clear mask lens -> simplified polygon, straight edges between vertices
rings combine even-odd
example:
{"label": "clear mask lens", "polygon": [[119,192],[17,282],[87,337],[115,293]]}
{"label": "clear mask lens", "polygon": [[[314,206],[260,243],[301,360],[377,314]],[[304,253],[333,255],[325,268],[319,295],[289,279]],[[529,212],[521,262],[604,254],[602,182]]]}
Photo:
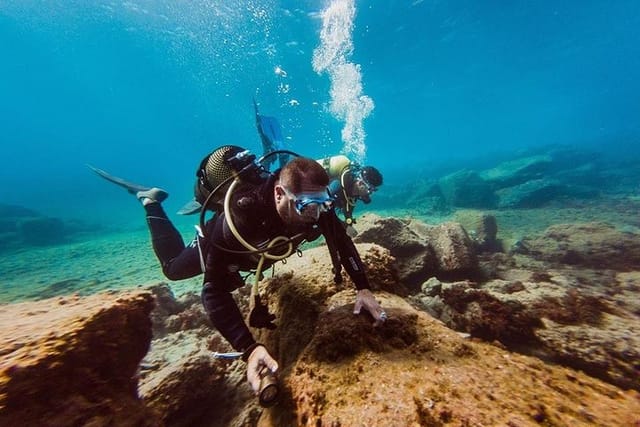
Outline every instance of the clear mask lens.
{"label": "clear mask lens", "polygon": [[294,203],[295,209],[298,215],[311,218],[318,219],[321,213],[328,212],[333,206],[334,200],[330,195],[328,190],[324,193],[316,193],[296,195],[286,189],[284,190]]}
{"label": "clear mask lens", "polygon": [[361,172],[358,177],[359,182],[364,186],[369,194],[371,194],[377,190],[377,188],[369,183],[365,177],[363,176],[362,172]]}

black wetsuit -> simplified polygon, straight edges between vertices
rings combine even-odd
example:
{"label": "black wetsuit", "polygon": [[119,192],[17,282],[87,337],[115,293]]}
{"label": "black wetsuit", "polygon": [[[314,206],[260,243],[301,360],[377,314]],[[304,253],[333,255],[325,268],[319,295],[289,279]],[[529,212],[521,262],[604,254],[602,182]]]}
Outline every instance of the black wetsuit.
{"label": "black wetsuit", "polygon": [[[247,251],[231,233],[223,213],[207,223],[207,241],[195,240],[186,248],[179,233],[168,219],[160,204],[155,203],[146,206],[147,218],[152,237],[153,246],[166,278],[177,280],[192,277],[202,272],[198,247],[199,242],[205,256],[206,264],[202,294],[203,304],[213,324],[237,351],[244,351],[256,342],[245,323],[231,292],[245,284],[237,271],[247,271],[256,268],[259,257],[253,254],[237,254],[222,250],[217,246],[238,251]],[[234,191],[231,201],[234,223],[240,235],[255,247],[263,248],[269,240],[278,236],[290,237],[303,232],[303,239],[310,241],[323,235],[329,248],[335,268],[341,263],[359,290],[370,287],[359,255],[353,242],[347,235],[340,221],[333,210],[321,214],[317,223],[305,225],[295,228],[287,227],[277,213],[274,200],[274,187],[277,176],[271,176],[260,185],[242,185]],[[266,268],[273,262],[264,264]]]}

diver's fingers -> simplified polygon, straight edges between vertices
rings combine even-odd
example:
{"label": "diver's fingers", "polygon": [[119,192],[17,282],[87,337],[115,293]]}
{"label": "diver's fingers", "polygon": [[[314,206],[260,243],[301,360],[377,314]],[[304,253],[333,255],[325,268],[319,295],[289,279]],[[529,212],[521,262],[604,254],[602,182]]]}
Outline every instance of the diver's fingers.
{"label": "diver's fingers", "polygon": [[363,301],[361,299],[357,298],[355,304],[353,312],[354,314],[359,315],[363,305]]}

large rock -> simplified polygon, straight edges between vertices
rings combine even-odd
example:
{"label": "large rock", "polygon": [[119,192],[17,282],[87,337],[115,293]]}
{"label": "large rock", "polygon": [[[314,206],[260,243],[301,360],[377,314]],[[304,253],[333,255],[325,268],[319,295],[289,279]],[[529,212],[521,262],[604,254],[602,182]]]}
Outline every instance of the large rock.
{"label": "large rock", "polygon": [[398,273],[400,281],[414,287],[438,269],[438,261],[433,250],[424,236],[420,235],[410,228],[407,221],[403,221],[396,218],[383,218],[376,215],[364,215],[358,223],[359,234],[353,241],[358,242],[374,243],[388,249],[390,253],[396,260],[395,268]]}
{"label": "large rock", "polygon": [[466,208],[494,208],[497,202],[497,198],[491,185],[476,172],[467,170],[462,170],[441,178],[438,183],[442,194],[447,203],[451,206]]}
{"label": "large rock", "polygon": [[503,209],[512,208],[533,208],[543,206],[563,195],[566,194],[566,187],[557,180],[549,179],[537,179],[531,180],[521,184],[499,190],[497,193],[499,200],[498,207]]}
{"label": "large rock", "polygon": [[371,214],[362,217],[358,223],[359,233],[354,241],[375,243],[389,249],[390,253],[398,261],[394,264],[398,271],[400,281],[414,291],[418,290],[421,283],[431,276],[437,276],[443,278],[462,278],[475,275],[477,267],[477,261],[474,242],[470,239],[465,230],[457,223],[449,222],[433,226],[414,220],[403,221],[395,218],[384,218]]}
{"label": "large rock", "polygon": [[[613,386],[574,370],[545,364],[538,359],[512,353],[492,345],[468,340],[407,303],[401,297],[383,292],[375,294],[389,315],[389,320],[381,327],[373,329],[369,315],[353,315],[354,292],[349,283],[333,284],[329,260],[318,253],[325,248],[317,248],[306,252],[301,259],[291,259],[276,277],[264,284],[262,291],[271,309],[278,317],[278,330],[262,332],[260,338],[280,360],[280,379],[284,394],[280,404],[261,416],[259,426],[319,425],[334,426],[361,425],[534,425],[541,423],[557,425],[632,425],[639,421],[640,402],[638,392],[623,392]],[[358,247],[365,254],[374,247]]]}
{"label": "large rock", "polygon": [[498,252],[503,250],[501,241],[497,239],[498,231],[498,226],[496,218],[494,215],[474,210],[457,210],[454,215],[455,222],[458,222],[467,232],[469,236],[475,244],[478,252]]}
{"label": "large rock", "polygon": [[64,244],[77,239],[86,234],[92,234],[105,230],[103,225],[91,224],[75,219],[62,219],[50,217],[21,206],[0,204],[0,240],[4,241],[0,248],[0,253],[18,250],[27,246],[44,246]]}
{"label": "large rock", "polygon": [[[412,301],[451,328],[490,341],[496,340],[512,350],[532,355],[580,370],[620,387],[640,390],[637,362],[640,358],[640,336],[632,331],[640,330],[640,306],[636,293],[640,286],[640,272],[618,272],[553,266],[528,257],[496,254],[491,257],[482,259],[481,264],[494,278],[483,282],[442,282],[434,278],[423,283],[421,293],[412,296]],[[489,266],[497,261],[499,266]]]}
{"label": "large rock", "polygon": [[567,224],[561,224],[549,226],[543,234],[522,239],[516,251],[525,254],[553,263],[560,263],[600,269],[610,269],[620,271],[631,271],[640,269],[640,235],[633,233],[620,231],[607,223],[595,223]]}
{"label": "large rock", "polygon": [[529,181],[540,179],[546,175],[552,165],[552,157],[547,154],[542,155],[536,155],[528,157],[524,157],[504,162],[493,168],[482,172],[478,175],[491,185],[495,189],[499,189],[523,184]]}
{"label": "large rock", "polygon": [[84,298],[75,297],[59,298],[1,306],[0,311],[0,324],[4,325],[0,333],[0,426],[28,426],[32,425],[63,426],[79,425],[158,426],[158,421],[153,412],[147,408],[137,396],[137,373],[139,362],[147,351],[151,340],[151,323],[149,314],[153,306],[153,298],[149,292],[139,292],[99,294]]}
{"label": "large rock", "polygon": [[438,261],[438,269],[444,277],[473,274],[473,270],[477,267],[477,261],[473,243],[464,229],[459,223],[452,222],[449,222],[430,227],[421,228],[425,233],[426,238],[433,250]]}

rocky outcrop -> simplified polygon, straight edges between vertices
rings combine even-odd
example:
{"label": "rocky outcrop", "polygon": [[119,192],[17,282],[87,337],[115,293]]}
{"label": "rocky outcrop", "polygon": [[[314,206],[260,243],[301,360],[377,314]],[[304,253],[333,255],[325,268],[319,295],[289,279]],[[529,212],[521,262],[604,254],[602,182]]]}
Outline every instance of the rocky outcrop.
{"label": "rocky outcrop", "polygon": [[[478,171],[463,167],[444,176],[438,176],[438,171],[419,171],[415,180],[410,179],[405,185],[384,187],[374,200],[375,205],[385,208],[402,205],[413,214],[435,216],[449,213],[456,208],[495,209],[521,209],[548,206],[558,202],[592,200],[604,194],[637,192],[638,161],[632,160],[612,162],[606,160],[602,154],[582,149],[558,146],[540,148],[534,151],[523,152],[491,168]],[[424,175],[434,177],[425,179]]]}
{"label": "rocky outcrop", "polygon": [[450,222],[433,226],[414,220],[402,220],[395,218],[384,218],[371,214],[362,217],[358,223],[359,233],[354,240],[358,242],[374,243],[389,249],[391,255],[397,260],[394,266],[398,272],[400,282],[405,284],[413,291],[417,290],[422,282],[428,278],[434,276],[444,278],[473,276],[477,268],[475,245],[466,232],[458,223]]}
{"label": "rocky outcrop", "polygon": [[46,246],[66,243],[84,233],[93,233],[101,228],[95,225],[90,225],[78,220],[66,220],[46,216],[25,207],[13,205],[0,204],[0,237],[4,243],[0,248],[0,252],[10,251],[25,246]]}
{"label": "rocky outcrop", "polygon": [[484,212],[473,210],[458,210],[454,215],[454,221],[459,223],[467,232],[469,236],[474,243],[478,253],[487,252],[499,252],[503,250],[502,243],[498,238],[498,224],[495,216]]}
{"label": "rocky outcrop", "polygon": [[445,282],[432,278],[423,283],[421,292],[411,297],[414,303],[455,330],[466,332],[487,341],[498,341],[510,349],[581,370],[620,387],[640,390],[637,361],[640,357],[640,337],[632,332],[640,329],[640,305],[637,301],[640,273],[583,268],[575,269],[556,260],[552,263],[521,255],[496,254],[480,258],[480,265],[490,279],[480,282],[469,281]]}
{"label": "rocky outcrop", "polygon": [[445,201],[451,206],[466,208],[489,208],[494,207],[498,200],[491,185],[476,172],[468,170],[462,170],[441,178],[438,183]]}
{"label": "rocky outcrop", "polygon": [[68,297],[0,306],[0,324],[7,325],[0,331],[0,425],[9,426],[45,425],[50,426],[88,425],[99,426],[115,425],[122,426],[156,426],[158,421],[153,412],[146,407],[137,395],[137,373],[140,361],[147,351],[151,340],[151,322],[149,316],[153,306],[151,293],[141,292],[99,294],[84,298]]}
{"label": "rocky outcrop", "polygon": [[602,223],[580,223],[578,224],[559,224],[548,227],[545,232],[538,236],[533,236],[522,239],[516,251],[548,262],[574,265],[598,269],[608,269],[620,271],[631,271],[640,269],[640,240],[638,234],[627,232],[623,232],[608,224]]}
{"label": "rocky outcrop", "polygon": [[501,189],[521,185],[529,181],[537,180],[543,177],[551,168],[553,160],[551,155],[546,154],[542,155],[537,155],[527,156],[504,162],[493,168],[483,171],[479,174],[493,189]]}
{"label": "rocky outcrop", "polygon": [[[355,294],[349,283],[333,284],[329,260],[320,253],[324,247],[307,251],[301,259],[291,259],[274,278],[264,283],[263,294],[278,318],[278,329],[262,333],[260,337],[276,355],[281,364],[280,379],[284,394],[280,404],[262,415],[259,426],[315,425],[536,425],[543,423],[558,425],[632,425],[639,420],[640,401],[636,392],[626,392],[574,370],[546,364],[538,359],[512,353],[500,347],[465,338],[409,304],[399,296],[383,292],[377,294],[390,318],[381,328],[373,328],[369,315],[354,316],[352,311]],[[364,256],[371,251],[381,251],[374,245],[358,245]],[[377,290],[383,281],[374,273],[370,280]],[[387,261],[390,269],[394,259],[389,256],[377,258]]]}
{"label": "rocky outcrop", "polygon": [[[359,244],[358,249],[367,267],[372,288],[390,317],[382,327],[374,328],[369,314],[353,315],[355,291],[349,279],[334,284],[328,250],[323,246],[307,250],[276,268],[276,275],[260,283],[262,298],[276,316],[277,330],[256,332],[279,362],[280,403],[270,410],[261,409],[245,378],[245,364],[213,359],[211,352],[232,350],[216,331],[209,328],[196,294],[176,299],[166,285],[154,285],[150,291],[50,300],[8,307],[0,320],[15,319],[16,328],[4,336],[0,420],[3,425],[38,425],[37,419],[50,419],[49,425],[158,425],[177,426],[402,425],[633,425],[640,422],[640,395],[593,378],[597,376],[621,387],[634,387],[634,361],[638,361],[637,322],[629,313],[640,310],[635,296],[637,277],[628,271],[609,276],[618,283],[605,302],[588,293],[600,276],[582,277],[583,293],[569,291],[577,279],[561,269],[544,270],[542,262],[522,255],[499,253],[480,257],[480,268],[489,272],[492,278],[481,283],[470,279],[448,282],[431,277],[408,301],[395,271],[398,262],[388,249],[375,244]],[[236,295],[243,311],[247,312],[248,286]],[[155,336],[136,377],[136,368],[151,339],[152,319]],[[564,368],[541,361],[548,357],[579,369]],[[535,357],[514,353],[526,347],[539,349]],[[420,224],[411,224],[417,235],[424,235]],[[152,295],[158,305],[151,316]]]}

